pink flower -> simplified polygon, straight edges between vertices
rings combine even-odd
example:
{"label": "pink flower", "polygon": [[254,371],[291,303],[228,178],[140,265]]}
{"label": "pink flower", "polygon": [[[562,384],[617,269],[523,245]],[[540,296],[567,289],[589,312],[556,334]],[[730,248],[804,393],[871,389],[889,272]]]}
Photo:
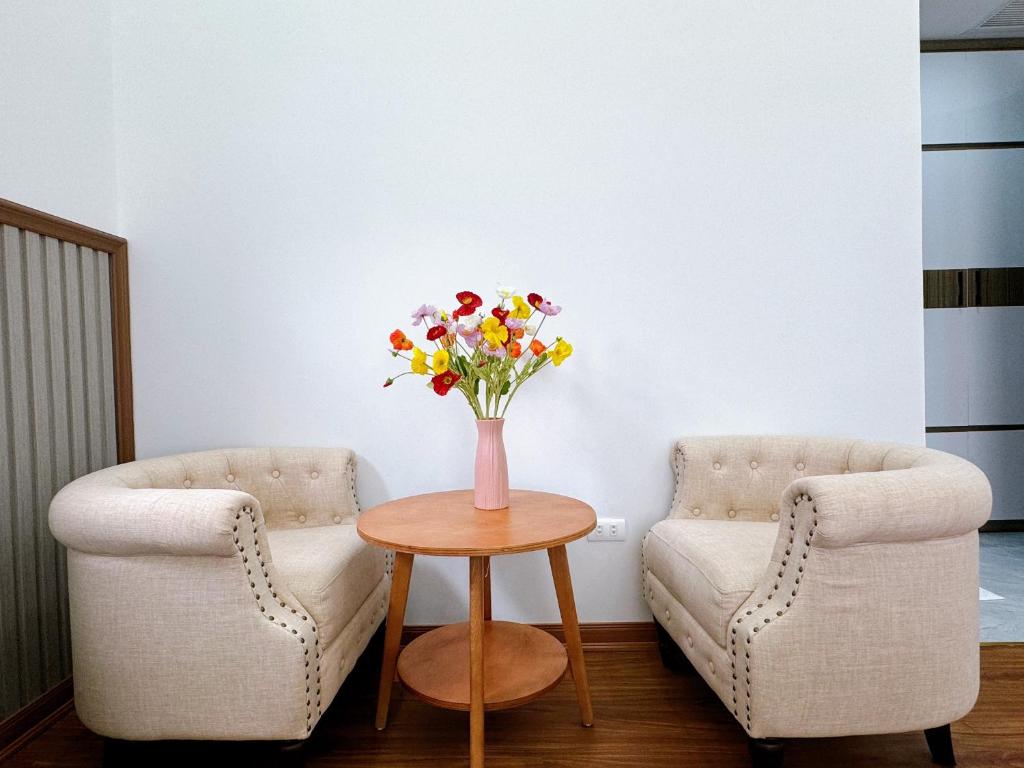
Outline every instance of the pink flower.
{"label": "pink flower", "polygon": [[549,301],[545,300],[538,303],[537,310],[548,316],[554,316],[560,313],[563,307],[554,305]]}
{"label": "pink flower", "polygon": [[414,311],[411,316],[413,320],[413,325],[418,326],[424,320],[432,317],[437,311],[436,307],[424,304],[420,306],[420,308]]}
{"label": "pink flower", "polygon": [[454,332],[458,320],[446,312],[435,310],[431,317],[435,325],[444,326],[447,332]]}
{"label": "pink flower", "polygon": [[472,322],[465,324],[460,323],[457,327],[458,334],[463,337],[469,347],[474,349],[479,346],[483,336],[478,327],[479,323],[477,318],[477,322]]}
{"label": "pink flower", "polygon": [[489,344],[484,344],[479,347],[484,354],[498,358],[504,358],[506,355],[506,347],[503,345],[498,345],[493,347]]}
{"label": "pink flower", "polygon": [[515,319],[510,317],[505,320],[505,325],[508,329],[512,330],[516,330],[521,328],[526,325],[526,320]]}

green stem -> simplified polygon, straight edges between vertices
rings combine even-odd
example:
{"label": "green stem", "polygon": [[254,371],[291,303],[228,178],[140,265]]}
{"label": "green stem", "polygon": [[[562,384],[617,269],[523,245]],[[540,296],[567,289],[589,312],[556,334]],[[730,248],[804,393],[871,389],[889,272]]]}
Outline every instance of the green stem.
{"label": "green stem", "polygon": [[481,418],[481,415],[478,401],[474,395],[467,387],[463,387],[461,384],[457,387],[463,394],[477,418]]}
{"label": "green stem", "polygon": [[550,357],[544,360],[541,364],[532,370],[529,374],[517,379],[515,384],[507,396],[504,408],[501,412],[500,418],[503,418],[514,396],[522,384],[546,366],[550,361]]}

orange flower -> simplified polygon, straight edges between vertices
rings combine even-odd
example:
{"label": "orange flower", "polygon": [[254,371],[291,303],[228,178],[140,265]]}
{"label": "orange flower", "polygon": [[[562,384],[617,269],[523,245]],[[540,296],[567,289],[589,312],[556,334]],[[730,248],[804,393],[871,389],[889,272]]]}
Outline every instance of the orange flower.
{"label": "orange flower", "polygon": [[508,350],[509,355],[513,358],[519,358],[522,353],[522,349],[520,343],[516,341],[509,345]]}
{"label": "orange flower", "polygon": [[389,338],[394,350],[403,351],[407,351],[413,349],[413,344],[401,330],[397,329],[391,333]]}
{"label": "orange flower", "polygon": [[538,340],[534,339],[530,344],[530,350],[535,357],[539,357],[546,349],[546,346]]}
{"label": "orange flower", "polygon": [[512,331],[512,337],[515,339],[520,339],[524,337],[525,333],[524,328],[517,328]]}

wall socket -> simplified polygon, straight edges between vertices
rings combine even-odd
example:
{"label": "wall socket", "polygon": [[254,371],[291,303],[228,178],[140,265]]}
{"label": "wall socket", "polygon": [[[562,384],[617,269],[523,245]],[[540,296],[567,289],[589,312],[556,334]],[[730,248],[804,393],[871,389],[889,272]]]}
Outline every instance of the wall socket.
{"label": "wall socket", "polygon": [[587,537],[588,541],[598,542],[621,541],[626,541],[626,523],[625,519],[619,518],[598,518],[596,527]]}

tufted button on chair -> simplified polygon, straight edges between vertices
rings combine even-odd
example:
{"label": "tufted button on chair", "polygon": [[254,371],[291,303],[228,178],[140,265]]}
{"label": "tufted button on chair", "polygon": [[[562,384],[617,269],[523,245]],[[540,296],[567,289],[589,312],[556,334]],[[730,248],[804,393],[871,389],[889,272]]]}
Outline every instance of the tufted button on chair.
{"label": "tufted button on chair", "polygon": [[782,765],[782,737],[822,737],[924,730],[936,762],[953,760],[948,724],[971,711],[979,685],[978,530],[991,513],[991,490],[980,469],[958,457],[925,448],[829,438],[736,436],[687,438],[678,443],[673,455],[677,486],[669,516],[651,528],[643,542],[643,592],[657,622],[665,664],[674,670],[696,668],[749,735],[754,765]]}
{"label": "tufted button on chair", "polygon": [[355,455],[347,449],[266,448],[209,451],[134,462],[105,469],[74,481],[57,494],[50,507],[50,527],[57,539],[67,546],[76,711],[84,724],[101,735],[128,740],[191,739],[302,741],[310,734],[384,617],[389,581],[383,551],[365,544],[356,532]]}

